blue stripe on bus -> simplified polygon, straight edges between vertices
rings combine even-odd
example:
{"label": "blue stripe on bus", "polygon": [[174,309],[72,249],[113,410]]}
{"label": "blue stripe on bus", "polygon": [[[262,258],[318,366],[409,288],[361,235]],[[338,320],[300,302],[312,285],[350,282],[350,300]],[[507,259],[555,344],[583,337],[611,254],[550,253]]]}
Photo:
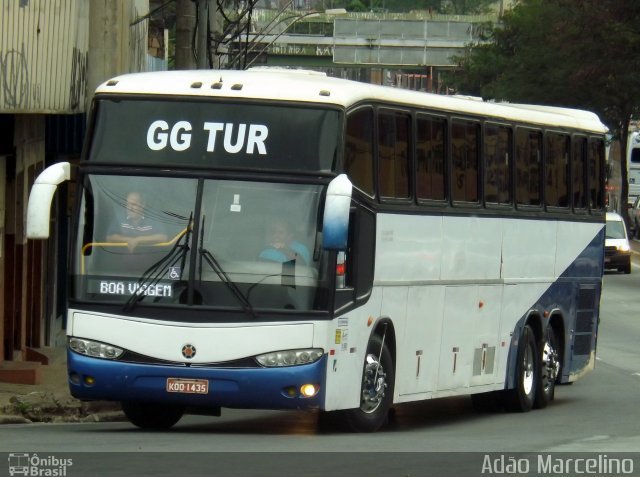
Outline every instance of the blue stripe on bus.
{"label": "blue stripe on bus", "polygon": [[[605,232],[604,227],[577,257],[574,261],[542,295],[519,321],[514,331],[513,338],[509,352],[506,388],[513,388],[515,384],[514,380],[517,349],[515,343],[532,310],[543,312],[558,309],[563,316],[565,341],[564,346],[564,359],[562,363],[562,382],[568,382],[570,374],[579,374],[590,362],[594,358],[590,354],[574,354],[574,343],[570,341],[572,335],[576,336],[576,317],[579,286],[594,286],[596,300],[594,304],[592,330],[597,330],[599,319],[599,303],[604,263],[604,236]],[[596,337],[594,332],[589,350],[594,350]]]}
{"label": "blue stripe on bus", "polygon": [[[171,403],[182,404],[188,406],[253,408],[268,409],[308,409],[321,407],[325,400],[324,378],[326,371],[327,355],[315,363],[290,367],[270,368],[228,368],[184,367],[165,366],[123,362],[89,357],[68,350],[67,356],[69,377],[74,373],[81,378],[78,385],[69,380],[70,392],[74,397],[84,400],[137,401]],[[205,379],[209,381],[209,391],[207,395],[167,392],[166,387],[168,377],[188,379]],[[319,393],[312,398],[294,397],[287,396],[285,389],[292,386],[299,391],[300,386],[308,383],[321,385]],[[90,385],[84,384],[84,376],[91,376],[95,382]]]}

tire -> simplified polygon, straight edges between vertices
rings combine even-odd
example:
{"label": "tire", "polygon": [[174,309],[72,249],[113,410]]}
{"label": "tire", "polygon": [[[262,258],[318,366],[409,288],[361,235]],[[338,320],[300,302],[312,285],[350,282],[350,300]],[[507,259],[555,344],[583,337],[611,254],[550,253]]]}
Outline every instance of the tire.
{"label": "tire", "polygon": [[383,344],[381,337],[374,335],[369,342],[364,362],[361,389],[361,400],[359,408],[344,411],[346,421],[350,429],[355,432],[374,432],[388,422],[388,415],[393,399],[395,373],[393,361],[388,347]]}
{"label": "tire", "polygon": [[631,263],[629,260],[629,263],[623,268],[623,272],[626,274],[630,274],[631,272]]}
{"label": "tire", "polygon": [[515,412],[527,412],[532,409],[535,401],[540,375],[540,361],[533,331],[529,325],[525,325],[520,336],[516,355],[515,378],[515,388],[506,390],[505,395],[505,404],[508,410]]}
{"label": "tire", "polygon": [[558,348],[558,341],[552,327],[548,325],[546,332],[541,351],[540,378],[538,382],[536,397],[534,408],[544,408],[554,399],[555,385],[560,374],[560,358]]}
{"label": "tire", "polygon": [[131,423],[142,429],[169,429],[179,421],[183,415],[185,410],[184,406],[153,403],[135,402],[127,401],[129,402],[122,402],[122,408],[124,413]]}

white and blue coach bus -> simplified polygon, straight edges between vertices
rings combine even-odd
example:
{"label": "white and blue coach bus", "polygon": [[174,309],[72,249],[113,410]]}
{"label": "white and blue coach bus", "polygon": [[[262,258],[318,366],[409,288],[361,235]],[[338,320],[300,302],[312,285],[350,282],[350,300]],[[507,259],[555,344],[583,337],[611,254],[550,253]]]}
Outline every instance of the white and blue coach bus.
{"label": "white and blue coach bus", "polygon": [[[335,411],[356,431],[375,431],[385,423],[390,407],[412,401],[469,394],[478,407],[500,403],[517,412],[544,407],[553,399],[555,384],[572,382],[594,367],[603,268],[605,127],[593,113],[569,109],[483,102],[351,82],[312,72],[256,69],[248,71],[184,71],[123,75],[100,85],[94,98],[85,150],[76,171],[78,198],[73,227],[68,315],[68,371],[71,394],[82,400],[119,400],[132,423],[143,428],[168,428],[189,412],[219,414],[222,407]],[[28,205],[28,233],[31,238],[48,237],[51,203],[57,185],[70,177],[70,164],[60,163],[47,168],[36,180]],[[284,244],[265,254],[272,226],[285,227]],[[137,240],[147,231],[154,239]],[[130,236],[115,233],[128,227]]]}

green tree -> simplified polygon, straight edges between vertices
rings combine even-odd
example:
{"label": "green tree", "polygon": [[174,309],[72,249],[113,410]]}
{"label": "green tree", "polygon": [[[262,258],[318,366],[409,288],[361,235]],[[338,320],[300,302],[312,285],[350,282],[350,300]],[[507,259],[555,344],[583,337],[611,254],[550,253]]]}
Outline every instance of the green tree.
{"label": "green tree", "polygon": [[625,155],[630,122],[640,111],[640,81],[637,73],[640,69],[640,2],[633,0],[521,0],[513,9],[505,14],[500,25],[486,27],[482,41],[476,45],[470,45],[465,54],[457,58],[458,67],[449,82],[461,93],[478,95],[490,99],[581,108],[596,112],[621,142],[621,193],[623,216],[627,220],[628,175]]}

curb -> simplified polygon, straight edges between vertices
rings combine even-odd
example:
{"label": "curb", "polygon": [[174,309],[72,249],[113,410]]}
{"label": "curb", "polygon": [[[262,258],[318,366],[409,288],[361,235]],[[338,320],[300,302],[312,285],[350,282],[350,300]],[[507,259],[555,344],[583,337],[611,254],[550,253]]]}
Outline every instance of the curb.
{"label": "curb", "polygon": [[126,417],[122,411],[120,403],[101,401],[84,402],[68,396],[60,397],[48,392],[36,392],[24,395],[15,395],[9,399],[9,403],[0,410],[0,424],[56,423],[73,422],[107,422],[126,421]]}

